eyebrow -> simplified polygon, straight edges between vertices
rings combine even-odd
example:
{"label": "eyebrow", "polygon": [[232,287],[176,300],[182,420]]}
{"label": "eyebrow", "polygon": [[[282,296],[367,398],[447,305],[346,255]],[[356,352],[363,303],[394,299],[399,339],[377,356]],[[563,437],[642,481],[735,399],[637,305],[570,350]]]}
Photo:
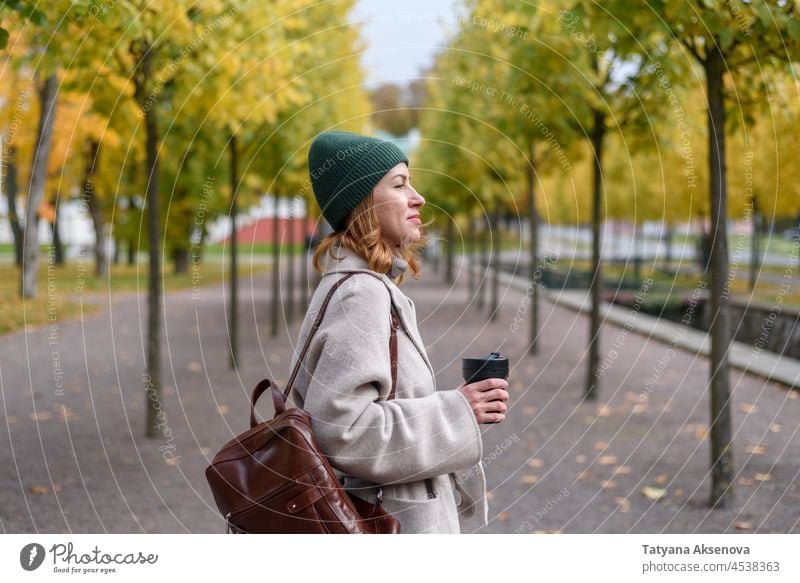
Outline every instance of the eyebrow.
{"label": "eyebrow", "polygon": [[406,175],[407,174],[399,173],[401,174],[396,174],[396,175],[392,177],[392,179],[397,178],[405,178],[405,179],[410,181],[411,177],[411,175],[410,174]]}

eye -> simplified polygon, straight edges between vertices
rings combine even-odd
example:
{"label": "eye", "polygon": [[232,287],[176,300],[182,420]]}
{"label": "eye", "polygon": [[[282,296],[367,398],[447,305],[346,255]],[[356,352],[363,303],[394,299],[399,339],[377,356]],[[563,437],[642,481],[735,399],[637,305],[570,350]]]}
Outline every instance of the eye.
{"label": "eye", "polygon": [[402,189],[406,186],[403,184],[398,184],[400,185],[396,185],[395,188],[399,188]]}

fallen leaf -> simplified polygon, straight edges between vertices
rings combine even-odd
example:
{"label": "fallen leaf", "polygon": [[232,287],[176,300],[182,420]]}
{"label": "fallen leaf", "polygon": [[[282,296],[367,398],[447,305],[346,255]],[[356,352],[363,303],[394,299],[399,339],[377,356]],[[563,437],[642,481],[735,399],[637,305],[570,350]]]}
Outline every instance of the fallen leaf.
{"label": "fallen leaf", "polygon": [[604,489],[613,489],[617,487],[617,483],[612,480],[605,480],[601,482],[601,487]]}
{"label": "fallen leaf", "polygon": [[756,455],[761,455],[766,453],[766,447],[761,445],[750,445],[745,448],[745,452]]}
{"label": "fallen leaf", "polygon": [[582,454],[578,454],[575,459],[577,463],[585,463],[586,459],[586,456]]}
{"label": "fallen leaf", "polygon": [[584,470],[577,475],[577,479],[579,480],[583,480],[589,478],[592,474],[592,472],[588,470]]}
{"label": "fallen leaf", "polygon": [[599,464],[604,466],[617,464],[618,460],[617,456],[611,455],[606,455],[599,458]]}
{"label": "fallen leaf", "polygon": [[764,482],[769,481],[773,478],[772,477],[770,473],[758,473],[754,476],[755,480]]}
{"label": "fallen leaf", "polygon": [[606,405],[599,407],[596,413],[598,417],[608,417],[613,412],[611,408],[607,405]]}
{"label": "fallen leaf", "polygon": [[790,400],[794,400],[798,398],[798,394],[797,391],[793,390],[792,390],[788,392],[787,397]]}
{"label": "fallen leaf", "polygon": [[667,494],[667,490],[665,489],[646,486],[641,489],[641,492],[648,498],[655,501],[661,499]]}
{"label": "fallen leaf", "polygon": [[165,463],[172,466],[176,466],[179,465],[180,461],[180,456],[175,457],[165,458]]}
{"label": "fallen leaf", "polygon": [[8,416],[6,419],[7,424],[14,424],[18,422],[18,418],[15,416]]}
{"label": "fallen leaf", "polygon": [[207,456],[212,452],[211,448],[207,447],[201,447],[200,449],[200,453],[205,456]]}
{"label": "fallen leaf", "polygon": [[636,404],[632,409],[632,414],[636,415],[647,412],[648,410],[648,406],[644,404]]}
{"label": "fallen leaf", "polygon": [[600,451],[606,449],[608,446],[608,442],[599,441],[594,443],[594,449]]}
{"label": "fallen leaf", "polygon": [[520,382],[515,382],[513,383],[512,383],[511,387],[513,390],[518,392],[523,390],[524,389],[524,385]]}
{"label": "fallen leaf", "polygon": [[770,425],[770,431],[776,433],[781,431],[782,427],[780,424],[774,423]]}
{"label": "fallen leaf", "polygon": [[30,419],[34,421],[48,421],[53,419],[53,414],[48,411],[40,411],[30,414]]}
{"label": "fallen leaf", "polygon": [[617,475],[617,474],[622,475],[627,475],[631,473],[632,472],[632,468],[628,466],[619,466],[619,467],[615,469],[614,474]]}
{"label": "fallen leaf", "polygon": [[224,404],[220,404],[222,405],[218,405],[217,409],[219,414],[224,415],[228,413],[229,411],[229,407]]}
{"label": "fallen leaf", "polygon": [[683,493],[683,492],[682,488],[676,488],[673,493],[674,496],[676,497],[680,497]]}
{"label": "fallen leaf", "polygon": [[535,414],[537,410],[536,407],[532,406],[524,406],[522,410],[523,414],[530,415],[531,415]]}
{"label": "fallen leaf", "polygon": [[45,494],[49,493],[49,488],[46,486],[32,486],[31,489],[31,493],[36,494]]}
{"label": "fallen leaf", "polygon": [[201,371],[203,368],[201,364],[201,363],[196,362],[192,361],[187,364],[188,371],[189,370],[195,372]]}
{"label": "fallen leaf", "polygon": [[535,529],[534,534],[559,534],[562,532],[559,530],[536,530]]}
{"label": "fallen leaf", "polygon": [[751,487],[755,485],[755,482],[751,479],[742,477],[738,480],[738,484],[743,485],[741,486]]}
{"label": "fallen leaf", "polygon": [[534,484],[538,482],[539,481],[539,477],[534,475],[524,475],[520,480],[522,483],[527,484]]}
{"label": "fallen leaf", "polygon": [[734,527],[738,530],[749,530],[752,528],[752,524],[748,522],[737,522]]}
{"label": "fallen leaf", "polygon": [[625,393],[625,399],[631,401],[641,403],[648,401],[648,396],[644,394],[640,393],[636,393],[629,391]]}
{"label": "fallen leaf", "polygon": [[529,466],[533,468],[539,468],[543,466],[543,460],[538,458],[534,458],[536,459],[531,459],[528,463]]}
{"label": "fallen leaf", "polygon": [[654,480],[660,485],[666,484],[669,478],[668,474],[661,474]]}
{"label": "fallen leaf", "polygon": [[73,420],[77,418],[77,415],[70,408],[63,404],[60,404],[56,406],[57,411],[59,411],[63,417],[69,420],[71,419]]}
{"label": "fallen leaf", "polygon": [[502,512],[497,516],[497,520],[503,522],[508,521],[510,517],[510,513],[506,512]]}
{"label": "fallen leaf", "polygon": [[487,500],[494,500],[496,496],[494,492],[490,491],[491,492],[487,492],[486,496]]}
{"label": "fallen leaf", "polygon": [[748,413],[752,413],[757,412],[758,408],[753,404],[750,404],[744,403],[740,405],[739,409],[741,412]]}

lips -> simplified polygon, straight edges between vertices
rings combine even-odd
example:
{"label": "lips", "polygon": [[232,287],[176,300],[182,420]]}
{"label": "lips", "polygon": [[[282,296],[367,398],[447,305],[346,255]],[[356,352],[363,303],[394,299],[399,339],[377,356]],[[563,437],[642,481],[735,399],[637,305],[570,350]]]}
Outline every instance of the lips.
{"label": "lips", "polygon": [[417,214],[418,215],[413,215],[409,217],[408,216],[408,220],[413,220],[419,222],[417,223],[421,223],[421,220],[419,215]]}

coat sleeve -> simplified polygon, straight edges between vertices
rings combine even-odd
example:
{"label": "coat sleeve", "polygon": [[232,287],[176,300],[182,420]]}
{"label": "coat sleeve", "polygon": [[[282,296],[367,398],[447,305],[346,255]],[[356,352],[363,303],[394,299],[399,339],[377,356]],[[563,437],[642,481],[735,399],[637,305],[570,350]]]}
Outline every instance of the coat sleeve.
{"label": "coat sleeve", "polygon": [[482,448],[480,431],[466,397],[457,390],[436,391],[426,397],[385,400],[391,388],[389,344],[390,330],[390,296],[383,283],[371,277],[351,279],[339,288],[331,302],[311,346],[310,379],[303,408],[311,415],[316,437],[322,451],[336,468],[352,476],[382,484],[416,481],[468,468],[479,462]]}

